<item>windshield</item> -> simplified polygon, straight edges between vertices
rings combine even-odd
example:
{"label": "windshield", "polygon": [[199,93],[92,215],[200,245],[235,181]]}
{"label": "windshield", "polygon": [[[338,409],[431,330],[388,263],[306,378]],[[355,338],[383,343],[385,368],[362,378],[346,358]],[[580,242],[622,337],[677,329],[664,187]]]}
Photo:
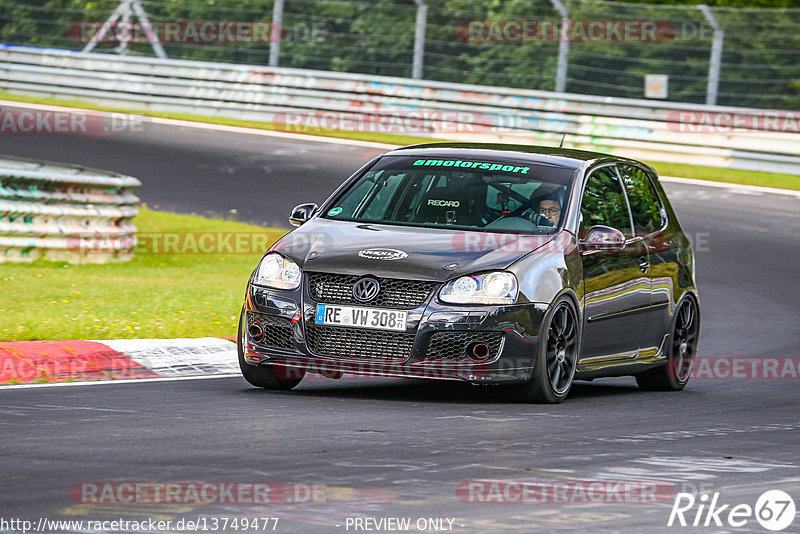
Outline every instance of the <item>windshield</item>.
{"label": "windshield", "polygon": [[381,159],[330,205],[323,217],[339,220],[412,226],[528,233],[554,233],[562,221],[561,210],[566,204],[568,187],[576,171],[571,168],[513,160],[463,159],[434,158],[426,159],[403,156],[388,156]]}

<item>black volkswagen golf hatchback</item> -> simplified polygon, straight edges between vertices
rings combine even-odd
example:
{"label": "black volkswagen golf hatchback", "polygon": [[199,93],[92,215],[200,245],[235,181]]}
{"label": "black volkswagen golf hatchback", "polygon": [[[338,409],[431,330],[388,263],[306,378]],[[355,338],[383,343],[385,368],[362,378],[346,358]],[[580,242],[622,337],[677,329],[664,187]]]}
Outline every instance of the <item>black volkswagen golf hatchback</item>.
{"label": "black volkswagen golf hatchback", "polygon": [[295,207],[289,219],[297,228],[275,243],[259,262],[248,283],[238,334],[240,369],[249,383],[262,388],[291,389],[309,372],[337,379],[344,374],[460,380],[476,384],[505,385],[523,400],[553,403],[564,401],[574,380],[633,374],[642,389],[682,390],[689,379],[699,333],[699,310],[693,253],[653,169],[637,161],[590,152],[525,146],[484,144],[425,144],[393,150],[367,163],[345,182],[320,206],[308,203]]}

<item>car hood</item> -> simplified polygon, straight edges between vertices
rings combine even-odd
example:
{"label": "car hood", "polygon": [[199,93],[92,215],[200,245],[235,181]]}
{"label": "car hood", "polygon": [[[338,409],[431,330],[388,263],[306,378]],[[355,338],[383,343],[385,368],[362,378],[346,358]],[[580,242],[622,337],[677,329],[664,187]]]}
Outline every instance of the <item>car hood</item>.
{"label": "car hood", "polygon": [[542,235],[538,236],[487,232],[472,232],[432,228],[420,228],[378,224],[370,224],[315,218],[287,235],[272,247],[270,251],[279,252],[290,258],[305,271],[350,274],[372,274],[382,277],[435,281],[444,281],[459,275],[498,269],[504,269],[522,257],[550,242],[555,235]]}

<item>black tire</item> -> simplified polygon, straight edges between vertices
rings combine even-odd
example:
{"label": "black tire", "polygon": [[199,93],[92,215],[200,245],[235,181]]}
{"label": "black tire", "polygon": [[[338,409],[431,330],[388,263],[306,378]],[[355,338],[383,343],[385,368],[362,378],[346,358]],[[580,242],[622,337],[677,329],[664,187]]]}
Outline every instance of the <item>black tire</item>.
{"label": "black tire", "polygon": [[243,323],[245,319],[244,310],[240,315],[237,339],[237,347],[239,366],[242,374],[246,381],[252,385],[258,387],[273,390],[290,390],[299,384],[305,375],[304,370],[299,378],[282,378],[277,375],[272,365],[263,364],[256,366],[249,364],[244,360],[243,333]]}
{"label": "black tire", "polygon": [[699,308],[694,298],[688,296],[680,302],[674,317],[670,333],[666,364],[646,372],[635,377],[638,385],[641,389],[651,391],[679,391],[684,389],[690,378],[692,366],[696,353],[700,321]]}
{"label": "black tire", "polygon": [[523,401],[538,403],[554,404],[564,402],[573,384],[580,348],[580,338],[581,334],[577,311],[571,299],[563,295],[555,301],[546,315],[541,327],[534,370],[531,379],[518,389]]}

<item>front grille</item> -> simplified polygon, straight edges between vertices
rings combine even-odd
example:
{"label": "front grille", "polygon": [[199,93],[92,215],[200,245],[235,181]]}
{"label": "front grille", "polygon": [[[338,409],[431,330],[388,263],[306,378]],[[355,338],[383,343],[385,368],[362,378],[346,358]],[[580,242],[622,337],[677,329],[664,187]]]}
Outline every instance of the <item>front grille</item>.
{"label": "front grille", "polygon": [[265,346],[290,349],[294,348],[293,341],[292,329],[290,320],[286,318],[263,314],[258,313],[248,312],[247,317],[247,328],[255,322],[259,323],[264,332],[264,339],[255,343]]}
{"label": "front grille", "polygon": [[376,278],[380,284],[380,290],[377,296],[368,302],[361,302],[356,300],[353,295],[353,285],[364,276],[320,273],[307,273],[310,292],[315,301],[324,303],[366,305],[394,309],[413,309],[423,305],[437,283],[431,282],[385,278]]}
{"label": "front grille", "polygon": [[477,343],[486,343],[489,347],[489,355],[487,359],[494,359],[499,353],[502,345],[503,333],[476,332],[439,332],[432,335],[426,355],[428,358],[447,359],[466,358],[468,355],[467,351],[470,345]]}
{"label": "front grille", "polygon": [[404,360],[410,355],[415,338],[414,334],[322,326],[306,324],[306,340],[310,351],[318,355],[366,359],[379,359]]}

